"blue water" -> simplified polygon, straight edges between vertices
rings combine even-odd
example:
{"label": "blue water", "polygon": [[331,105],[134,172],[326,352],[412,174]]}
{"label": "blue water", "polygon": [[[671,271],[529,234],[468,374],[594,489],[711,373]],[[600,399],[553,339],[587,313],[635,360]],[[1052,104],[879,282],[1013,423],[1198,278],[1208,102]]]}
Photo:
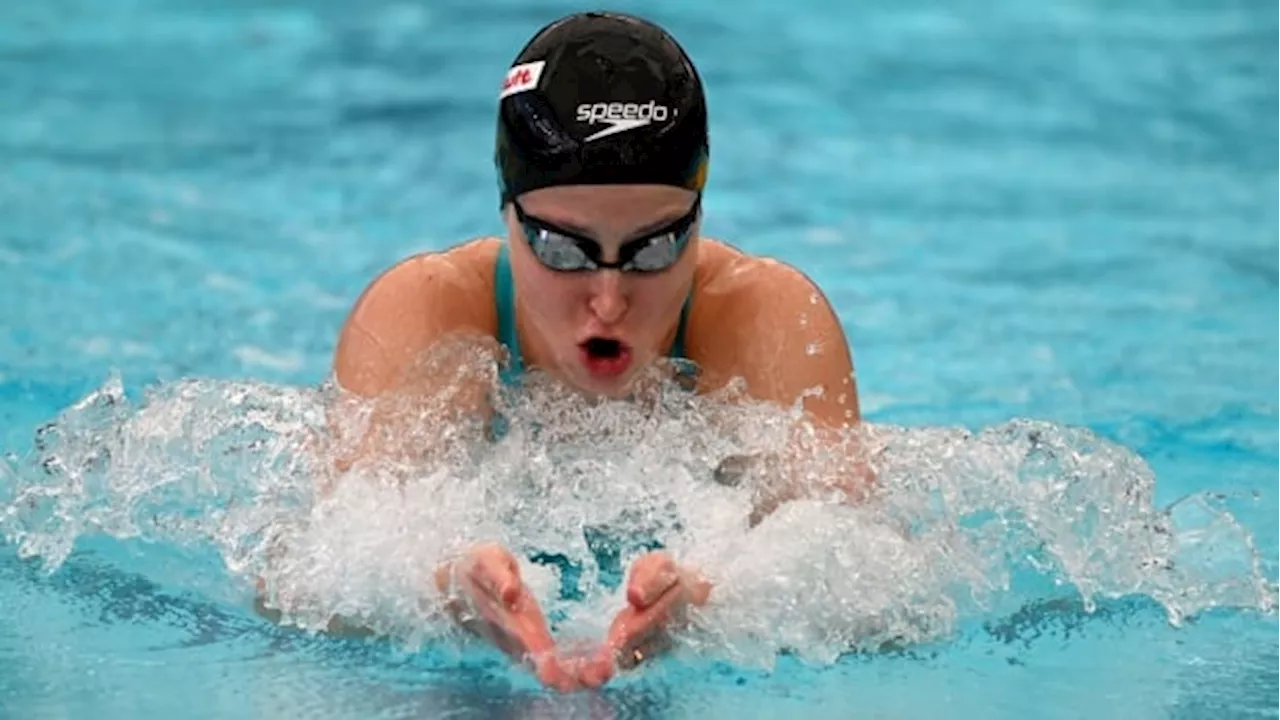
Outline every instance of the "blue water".
{"label": "blue water", "polygon": [[[1155,473],[1157,506],[1197,492],[1218,493],[1259,551],[1265,580],[1276,582],[1278,542],[1277,15],[1275,3],[1207,0],[923,2],[687,4],[667,1],[613,5],[643,11],[677,33],[703,72],[711,102],[713,155],[705,232],[797,264],[821,284],[841,315],[853,346],[867,419],[886,426],[990,428],[1020,417],[1088,428],[1138,454]],[[308,387],[323,381],[345,309],[374,274],[404,255],[499,230],[490,150],[497,79],[531,31],[578,4],[562,2],[212,2],[208,0],[49,1],[0,3],[0,443],[20,469],[38,428],[119,373],[129,394],[191,376]],[[938,643],[815,667],[784,657],[774,672],[677,659],[600,695],[550,696],[481,655],[460,661],[439,648],[408,654],[278,629],[254,617],[227,586],[215,558],[87,533],[53,575],[0,541],[0,718],[251,717],[769,717],[799,712],[816,717],[1202,718],[1277,717],[1277,625],[1274,613],[1221,607],[1175,629],[1157,603],[1140,596],[1103,601],[1096,610],[1027,598],[1024,610],[971,619]],[[29,477],[0,466],[0,496]]]}

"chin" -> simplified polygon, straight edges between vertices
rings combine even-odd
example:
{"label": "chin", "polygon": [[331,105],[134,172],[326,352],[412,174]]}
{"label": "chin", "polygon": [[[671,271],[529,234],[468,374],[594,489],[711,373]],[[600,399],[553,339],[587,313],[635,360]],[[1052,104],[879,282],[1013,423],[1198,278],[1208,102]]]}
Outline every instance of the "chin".
{"label": "chin", "polygon": [[572,375],[572,383],[581,391],[600,398],[615,399],[621,399],[630,395],[633,378],[633,373],[611,378],[602,378],[594,376],[580,370]]}

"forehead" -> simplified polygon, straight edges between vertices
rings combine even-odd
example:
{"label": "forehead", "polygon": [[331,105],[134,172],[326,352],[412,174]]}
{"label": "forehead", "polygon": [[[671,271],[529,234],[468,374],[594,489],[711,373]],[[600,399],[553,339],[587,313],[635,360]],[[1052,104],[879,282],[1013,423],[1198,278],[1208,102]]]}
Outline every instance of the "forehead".
{"label": "forehead", "polygon": [[605,237],[626,237],[657,229],[687,214],[696,198],[696,193],[677,187],[650,185],[583,185],[545,188],[524,194],[519,199],[520,205],[528,215],[585,235]]}

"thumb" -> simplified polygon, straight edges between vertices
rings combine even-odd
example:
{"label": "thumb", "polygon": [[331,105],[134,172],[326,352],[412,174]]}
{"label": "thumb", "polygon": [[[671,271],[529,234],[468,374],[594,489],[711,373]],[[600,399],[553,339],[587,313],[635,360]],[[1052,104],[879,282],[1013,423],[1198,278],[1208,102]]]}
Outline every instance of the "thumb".
{"label": "thumb", "polygon": [[651,605],[668,592],[678,585],[680,578],[674,567],[668,566],[659,566],[649,565],[638,569],[632,576],[628,589],[627,595],[628,603],[637,610],[643,610]]}
{"label": "thumb", "polygon": [[511,607],[518,601],[522,590],[522,581],[514,559],[508,554],[486,555],[475,566],[472,573],[472,578],[484,591],[500,601],[504,606]]}

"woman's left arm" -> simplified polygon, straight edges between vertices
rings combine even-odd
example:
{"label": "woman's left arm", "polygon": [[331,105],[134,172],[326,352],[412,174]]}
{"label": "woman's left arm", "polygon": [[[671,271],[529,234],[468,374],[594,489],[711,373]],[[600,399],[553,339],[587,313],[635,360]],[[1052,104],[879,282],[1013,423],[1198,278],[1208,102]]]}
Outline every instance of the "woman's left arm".
{"label": "woman's left arm", "polygon": [[822,428],[841,430],[857,425],[861,420],[857,385],[850,346],[838,316],[821,290],[802,272],[782,262],[766,261],[756,270],[760,277],[736,292],[739,310],[751,317],[747,324],[754,332],[737,334],[736,351],[732,364],[753,397],[789,407],[801,400],[808,421]]}
{"label": "woman's left arm", "polygon": [[[715,300],[719,310],[715,328],[716,342],[705,344],[704,363],[713,378],[741,380],[750,399],[791,407],[801,403],[804,417],[793,444],[777,458],[729,458],[718,475],[722,481],[731,481],[734,465],[739,473],[761,462],[769,468],[770,481],[758,499],[753,524],[785,501],[818,491],[838,489],[850,500],[859,499],[875,482],[858,432],[862,420],[852,353],[838,315],[817,285],[796,268],[777,261],[757,260],[749,271],[738,275],[739,280]],[[833,476],[817,475],[822,479],[800,480],[814,477],[812,455],[816,443],[845,456]]]}

